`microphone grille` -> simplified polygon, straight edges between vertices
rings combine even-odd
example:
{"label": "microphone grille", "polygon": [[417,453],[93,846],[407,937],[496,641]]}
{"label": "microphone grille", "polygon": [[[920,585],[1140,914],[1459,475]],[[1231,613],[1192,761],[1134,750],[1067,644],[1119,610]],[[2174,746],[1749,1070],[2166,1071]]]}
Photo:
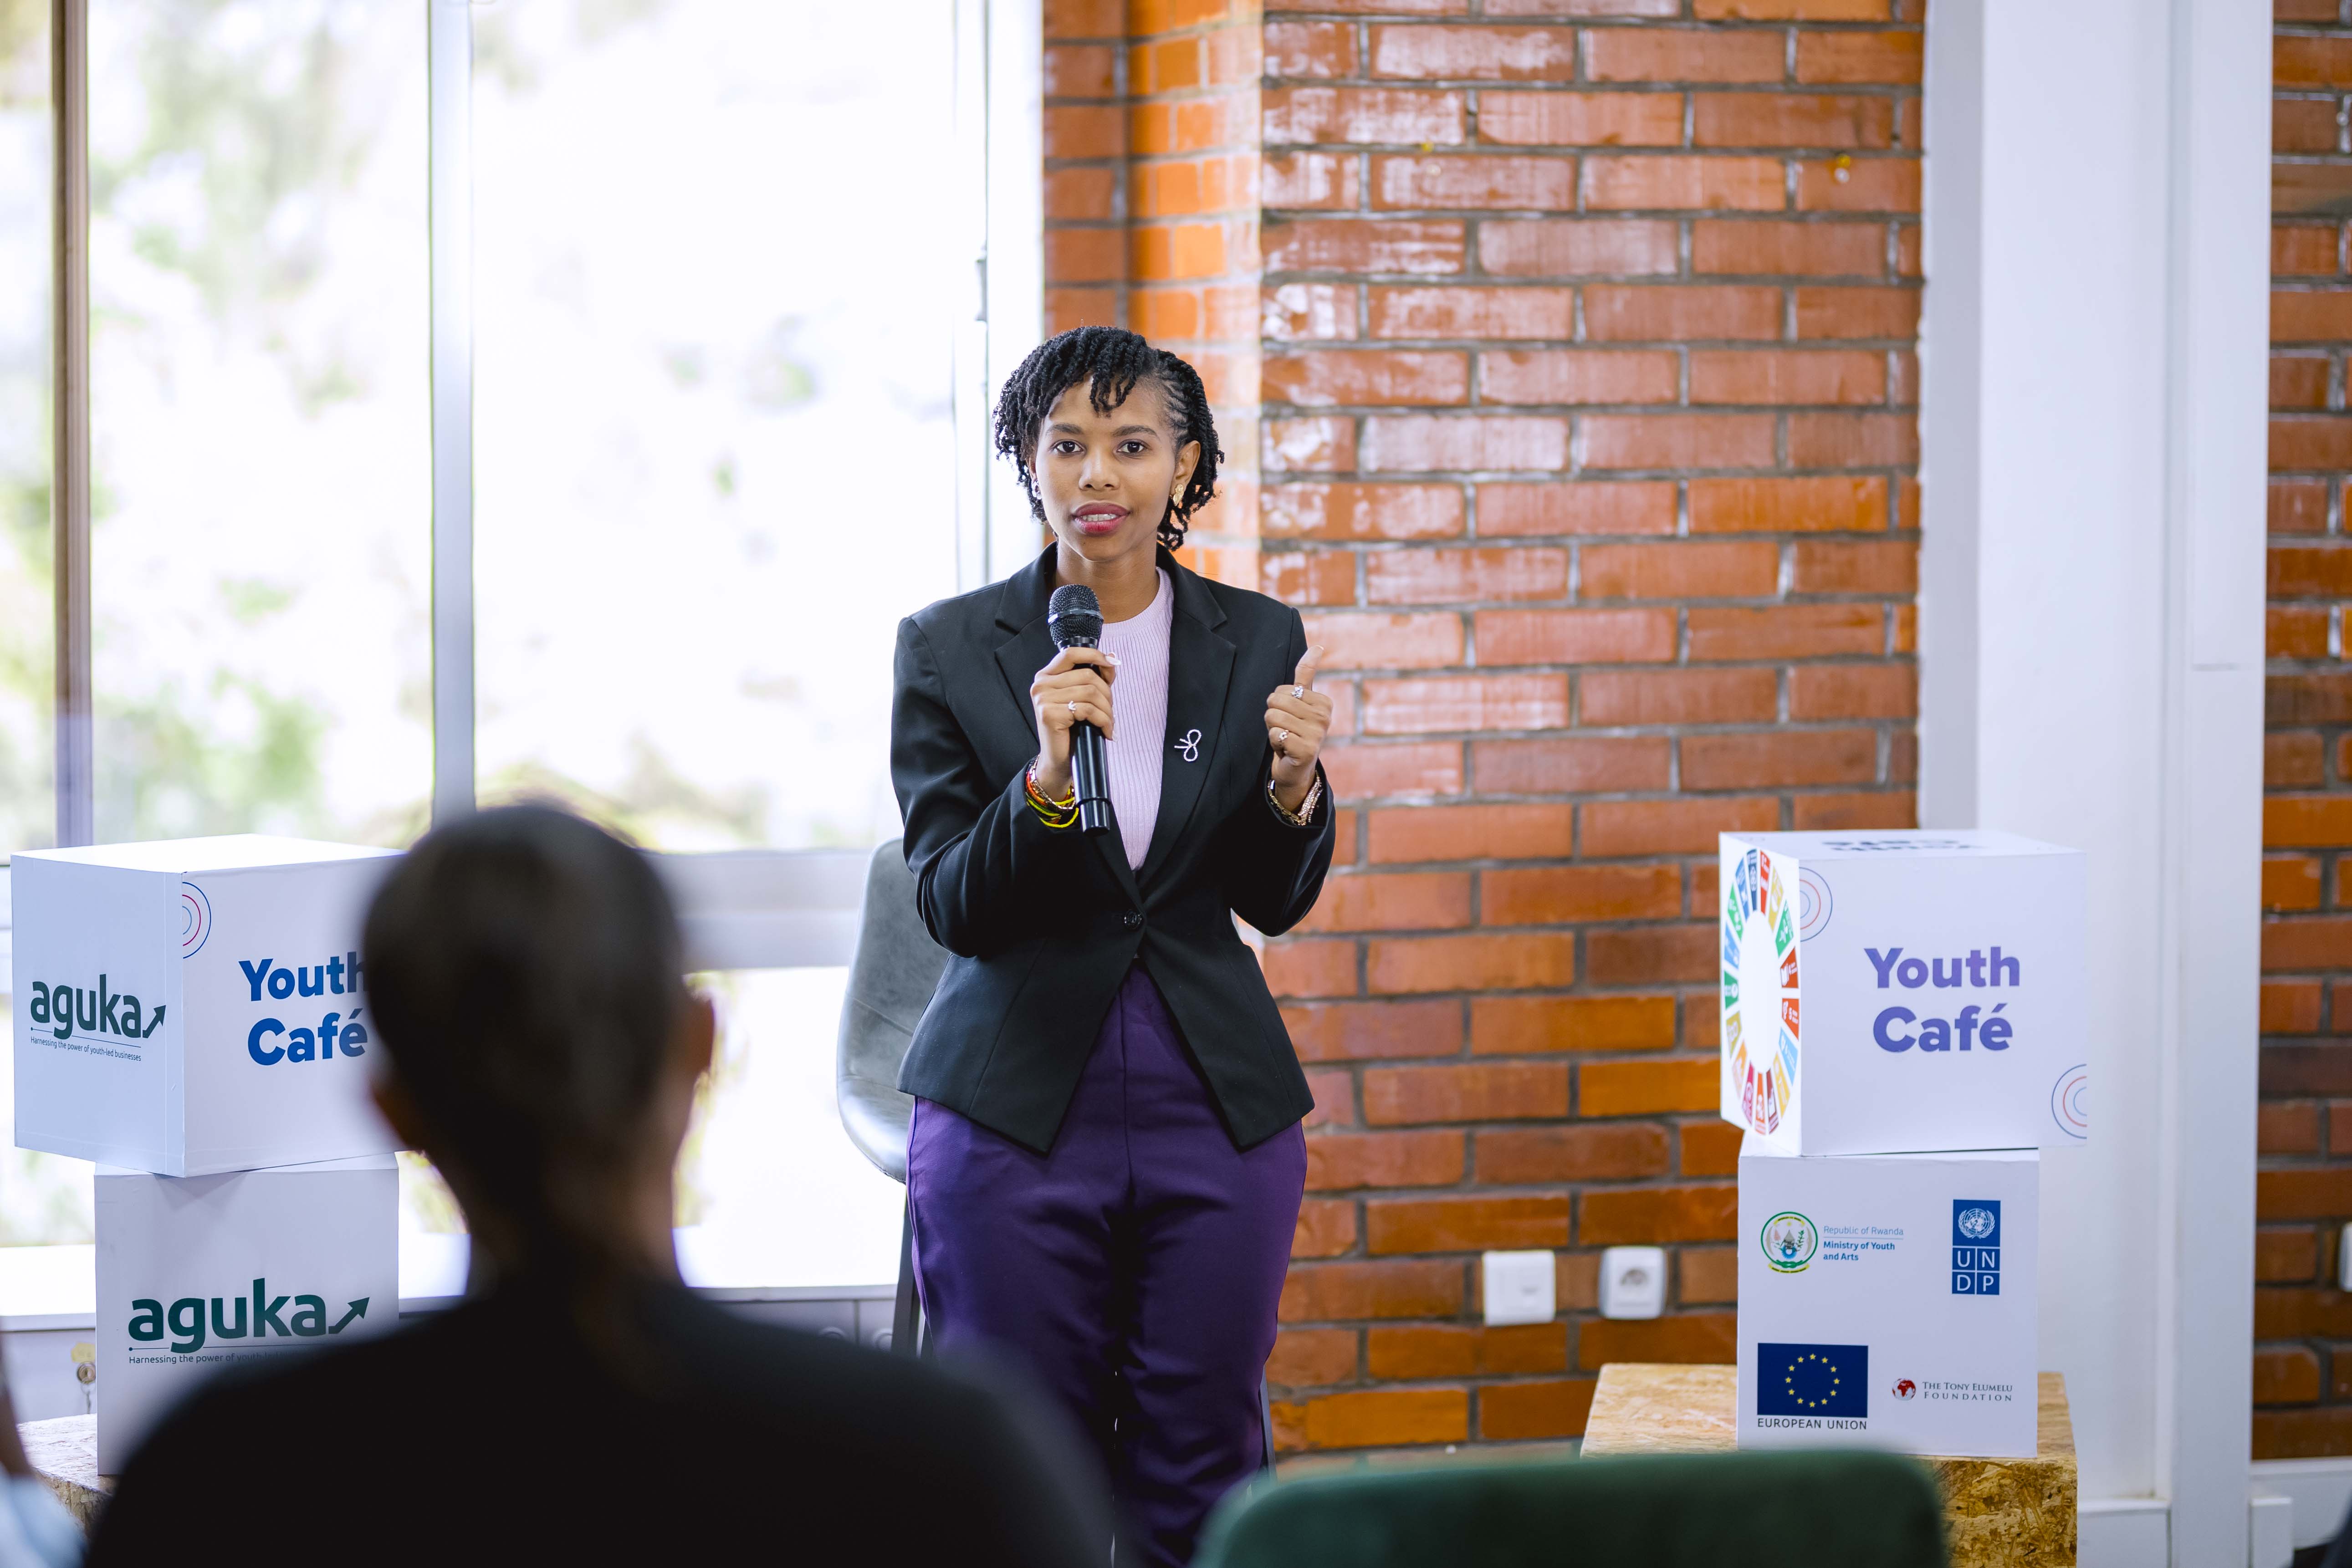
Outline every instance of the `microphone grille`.
{"label": "microphone grille", "polygon": [[1097,598],[1093,589],[1083,584],[1068,584],[1055,589],[1048,603],[1048,630],[1057,647],[1093,646],[1098,641],[1103,623]]}

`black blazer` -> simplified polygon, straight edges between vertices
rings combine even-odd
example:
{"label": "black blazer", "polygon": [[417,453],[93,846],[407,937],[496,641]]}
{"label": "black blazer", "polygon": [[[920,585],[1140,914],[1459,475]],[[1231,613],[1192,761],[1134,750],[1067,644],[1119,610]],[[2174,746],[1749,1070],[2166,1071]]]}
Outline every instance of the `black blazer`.
{"label": "black blazer", "polygon": [[1048,1152],[1116,992],[1131,964],[1140,962],[1163,995],[1238,1147],[1248,1147],[1299,1121],[1314,1105],[1278,1010],[1233,916],[1274,935],[1303,919],[1318,897],[1332,854],[1334,814],[1328,793],[1308,826],[1292,827],[1275,816],[1265,795],[1273,758],[1263,724],[1266,696],[1290,679],[1307,645],[1299,614],[1267,596],[1205,579],[1159,552],[1175,593],[1160,807],[1142,868],[1130,870],[1117,830],[1096,837],[1046,828],[1025,800],[1024,773],[1038,750],[1029,686],[1056,652],[1045,623],[1055,568],[1053,549],[1004,582],[931,605],[899,624],[896,654],[891,767],[925,925],[951,957],[907,1054],[898,1084],[1040,1152]]}

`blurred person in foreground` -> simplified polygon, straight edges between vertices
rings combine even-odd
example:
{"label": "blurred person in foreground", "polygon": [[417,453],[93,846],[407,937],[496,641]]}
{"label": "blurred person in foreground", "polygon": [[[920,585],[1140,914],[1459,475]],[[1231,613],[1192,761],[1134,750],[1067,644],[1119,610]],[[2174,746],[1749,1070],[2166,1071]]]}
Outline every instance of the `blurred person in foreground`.
{"label": "blurred person in foreground", "polygon": [[92,1564],[204,1559],[355,1563],[693,1563],[744,1558],[1101,1568],[1111,1531],[1091,1458],[1042,1414],[989,1380],[737,1318],[683,1288],[672,1247],[673,1167],[715,1039],[711,1005],[688,991],[674,910],[646,858],[596,828],[552,808],[492,809],[428,834],[394,870],[369,911],[362,952],[381,1042],[374,1099],[402,1139],[434,1160],[467,1212],[477,1278],[464,1303],[386,1337],[212,1383],[174,1413],[130,1461],[91,1545]]}
{"label": "blurred person in foreground", "polygon": [[82,1530],[32,1465],[18,1430],[13,1403],[4,1374],[0,1374],[0,1568],[73,1568],[83,1561]]}

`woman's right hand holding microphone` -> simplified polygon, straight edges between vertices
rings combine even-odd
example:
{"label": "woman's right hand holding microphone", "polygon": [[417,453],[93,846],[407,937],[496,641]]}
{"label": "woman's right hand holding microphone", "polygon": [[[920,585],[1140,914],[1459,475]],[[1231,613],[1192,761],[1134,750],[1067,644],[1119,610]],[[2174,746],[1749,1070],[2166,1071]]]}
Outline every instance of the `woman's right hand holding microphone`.
{"label": "woman's right hand holding microphone", "polygon": [[1072,795],[1072,727],[1082,721],[1094,724],[1108,740],[1114,731],[1111,682],[1117,671],[1113,656],[1097,647],[1070,647],[1062,650],[1035,678],[1030,689],[1040,748],[1035,775],[1038,788],[1052,800],[1061,801]]}

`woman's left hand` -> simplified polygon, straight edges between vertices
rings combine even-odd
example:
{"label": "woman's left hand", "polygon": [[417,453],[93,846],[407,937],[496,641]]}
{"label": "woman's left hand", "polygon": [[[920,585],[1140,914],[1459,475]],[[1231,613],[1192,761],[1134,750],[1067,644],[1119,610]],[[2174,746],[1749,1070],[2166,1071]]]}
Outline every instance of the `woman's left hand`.
{"label": "woman's left hand", "polygon": [[1273,754],[1272,772],[1276,798],[1286,810],[1296,813],[1303,804],[1313,782],[1320,748],[1328,732],[1332,709],[1331,699],[1312,689],[1323,647],[1310,647],[1297,667],[1292,683],[1276,689],[1267,700],[1265,721]]}

